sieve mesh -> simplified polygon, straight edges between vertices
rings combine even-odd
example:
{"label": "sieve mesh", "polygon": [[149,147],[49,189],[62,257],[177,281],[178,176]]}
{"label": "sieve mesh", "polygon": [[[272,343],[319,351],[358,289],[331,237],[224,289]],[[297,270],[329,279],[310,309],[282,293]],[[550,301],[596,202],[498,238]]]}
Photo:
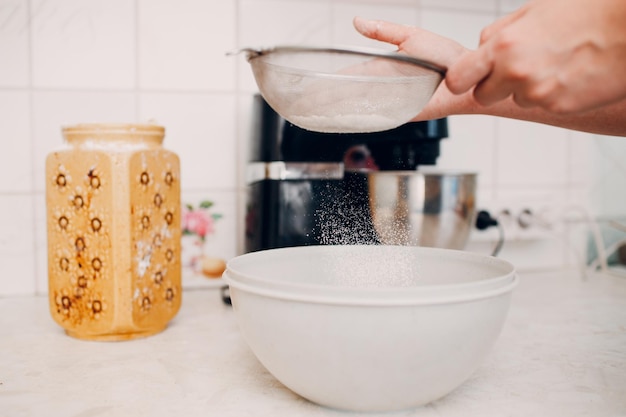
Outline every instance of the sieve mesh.
{"label": "sieve mesh", "polygon": [[395,53],[362,53],[357,50],[283,47],[264,51],[248,51],[248,59],[261,94],[274,110],[288,121],[304,129],[328,133],[361,133],[387,130],[408,122],[419,113],[429,100],[442,79],[444,70],[431,64]]}

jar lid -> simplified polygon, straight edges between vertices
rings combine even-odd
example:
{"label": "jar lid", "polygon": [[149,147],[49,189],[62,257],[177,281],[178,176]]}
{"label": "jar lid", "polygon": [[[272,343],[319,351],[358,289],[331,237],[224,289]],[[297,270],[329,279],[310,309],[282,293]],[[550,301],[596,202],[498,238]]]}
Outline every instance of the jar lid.
{"label": "jar lid", "polygon": [[163,136],[165,131],[164,127],[159,125],[146,123],[147,124],[121,123],[82,123],[84,124],[79,124],[62,127],[62,132],[66,134],[92,134],[96,133],[117,134],[133,134],[148,135]]}

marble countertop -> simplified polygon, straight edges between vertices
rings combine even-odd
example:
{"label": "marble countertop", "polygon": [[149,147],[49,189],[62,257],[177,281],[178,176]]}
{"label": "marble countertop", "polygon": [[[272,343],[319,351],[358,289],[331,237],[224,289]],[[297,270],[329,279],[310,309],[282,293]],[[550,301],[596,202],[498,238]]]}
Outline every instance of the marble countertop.
{"label": "marble countertop", "polygon": [[[311,403],[290,392],[265,371],[244,343],[238,331],[231,308],[222,303],[218,289],[185,290],[182,310],[164,332],[148,338],[124,342],[89,342],[69,338],[50,318],[46,297],[21,297],[0,299],[0,417],[41,416],[87,417],[100,416],[218,416],[222,417],[271,416],[351,416],[356,414],[327,409]],[[583,280],[576,271],[520,274],[521,282],[514,292],[511,308],[504,330],[487,359],[468,381],[448,396],[425,407],[389,414],[394,417],[543,416],[584,416],[603,417],[626,416],[626,278],[598,275]]]}

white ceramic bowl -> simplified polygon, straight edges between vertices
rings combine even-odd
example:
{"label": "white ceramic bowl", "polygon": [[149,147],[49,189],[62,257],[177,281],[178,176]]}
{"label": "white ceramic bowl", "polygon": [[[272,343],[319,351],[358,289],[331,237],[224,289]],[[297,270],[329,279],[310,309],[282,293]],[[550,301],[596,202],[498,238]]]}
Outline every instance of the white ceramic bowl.
{"label": "white ceramic bowl", "polygon": [[234,311],[243,336],[258,359],[279,381],[298,394],[316,403],[338,409],[368,412],[402,410],[426,404],[444,396],[464,382],[480,364],[491,348],[502,328],[517,279],[512,265],[500,259],[454,250],[403,246],[308,246],[270,250],[243,255],[230,260],[223,277],[229,285]]}

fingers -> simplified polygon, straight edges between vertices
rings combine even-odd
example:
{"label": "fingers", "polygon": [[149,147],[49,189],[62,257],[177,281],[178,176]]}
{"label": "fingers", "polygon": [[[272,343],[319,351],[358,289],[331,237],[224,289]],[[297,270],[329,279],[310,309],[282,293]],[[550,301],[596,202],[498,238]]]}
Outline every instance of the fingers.
{"label": "fingers", "polygon": [[458,43],[452,40],[417,27],[409,26],[378,20],[367,20],[359,17],[355,17],[353,23],[355,28],[358,32],[367,37],[372,39],[385,42],[396,45],[399,50],[409,55],[421,58],[426,59],[439,65],[447,67],[457,60],[460,55],[465,51],[464,47]]}
{"label": "fingers", "polygon": [[516,11],[497,20],[482,31],[478,50],[464,54],[449,70],[446,77],[446,82],[451,92],[458,94],[466,92],[476,85],[474,94],[478,102],[484,105],[488,105],[508,97],[511,92],[496,75],[491,74],[494,69],[493,39],[503,30],[526,14],[527,7],[525,6]]}
{"label": "fingers", "polygon": [[368,20],[358,17],[354,17],[353,24],[356,30],[364,36],[376,40],[398,45],[406,41],[411,34],[411,29],[407,26],[380,20]]}
{"label": "fingers", "polygon": [[[503,30],[526,14],[527,5],[516,11],[499,19],[482,30],[479,49],[465,54],[449,69],[446,78],[446,83],[451,92],[455,94],[462,94],[475,86],[474,93],[475,98],[481,105],[489,105],[508,97],[514,89],[507,80],[500,78],[497,73],[493,73],[495,68],[494,51],[494,40]],[[519,102],[525,102],[521,97]]]}
{"label": "fingers", "polygon": [[[515,92],[516,85],[508,80],[501,77],[500,78],[498,73],[493,73],[477,84],[473,91],[473,95],[476,101],[482,105],[488,106],[505,99],[511,95],[514,90]],[[516,102],[524,107],[526,106],[526,101],[524,97],[518,94],[514,96]]]}
{"label": "fingers", "polygon": [[[482,80],[491,71],[491,63],[481,58],[485,51],[479,51],[462,55],[464,48],[452,41],[419,29],[380,20],[367,20],[356,16],[353,21],[354,26],[357,31],[368,38],[397,45],[402,48],[404,44],[407,53],[428,57],[443,65],[449,65],[456,61],[458,62],[447,72],[446,82],[450,90],[456,94],[463,93]],[[457,70],[450,71],[453,67]],[[457,61],[460,55],[461,59]]]}
{"label": "fingers", "polygon": [[489,42],[476,51],[467,53],[460,58],[448,71],[446,78],[446,84],[452,93],[461,94],[473,89],[473,96],[476,102],[484,106],[488,106],[514,95],[515,102],[522,107],[530,107],[532,103],[536,102],[539,89],[530,87],[538,86],[541,79],[540,74],[533,74],[531,66],[518,64],[514,66],[508,61],[514,61],[515,57],[510,54],[502,56],[496,61],[491,43]]}
{"label": "fingers", "polygon": [[469,51],[463,54],[448,70],[445,80],[446,84],[451,92],[455,94],[461,94],[468,91],[474,86],[480,83],[483,79],[489,75],[493,68],[493,61],[490,56],[490,49],[482,47],[475,51]]}
{"label": "fingers", "polygon": [[[354,20],[354,26],[358,32],[369,38],[397,45],[408,53],[433,58],[438,62],[449,66],[445,79],[445,83],[451,93],[459,95],[474,89],[473,95],[477,103],[484,105],[489,105],[507,98],[518,88],[517,80],[507,76],[505,72],[496,71],[494,57],[494,49],[500,44],[497,37],[485,43],[475,51],[467,51],[455,43],[420,29],[378,20],[367,20],[357,17]],[[503,27],[520,17],[517,13],[500,20],[493,28]],[[528,100],[519,94],[516,101],[526,106]]]}

